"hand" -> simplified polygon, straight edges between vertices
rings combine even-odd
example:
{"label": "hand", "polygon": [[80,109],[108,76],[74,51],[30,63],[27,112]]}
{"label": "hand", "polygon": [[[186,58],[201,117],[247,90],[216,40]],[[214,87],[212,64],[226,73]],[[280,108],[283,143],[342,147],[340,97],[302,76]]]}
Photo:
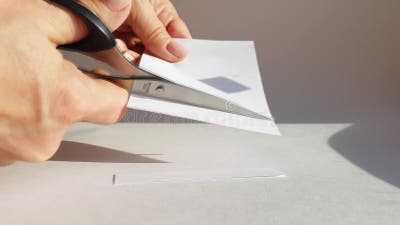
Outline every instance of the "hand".
{"label": "hand", "polygon": [[[114,34],[117,38],[124,40],[122,41],[118,40],[118,46],[129,58],[138,60],[144,49],[149,53],[165,60],[172,62],[176,62],[183,59],[187,54],[185,49],[176,42],[173,41],[172,38],[191,38],[191,35],[187,27],[183,21],[179,16],[175,8],[169,0],[133,0],[132,2],[130,14],[121,27],[118,28]],[[104,20],[108,19],[100,17]],[[108,15],[103,13],[102,15]]]}
{"label": "hand", "polygon": [[149,53],[171,62],[175,62],[184,58],[187,54],[185,49],[177,43],[171,40],[174,38],[191,38],[191,35],[187,27],[178,14],[172,3],[168,0],[134,0],[132,6],[131,12],[128,18],[127,23],[131,30],[128,29],[128,33],[132,36],[124,35],[128,47],[133,46],[137,43],[134,37],[134,33],[141,40],[146,49]]}
{"label": "hand", "polygon": [[[49,4],[42,0],[0,0],[0,129],[0,165],[8,165],[17,160],[32,162],[44,161],[51,157],[58,148],[64,134],[69,126],[78,121],[85,121],[102,124],[109,124],[118,121],[125,112],[128,95],[126,90],[111,82],[99,79],[93,79],[79,71],[74,65],[64,59],[56,48],[59,45],[74,42],[84,37],[87,33],[85,25],[76,17],[67,11]],[[130,12],[130,3],[123,0],[87,0],[82,2],[90,6],[95,13],[102,17],[111,29],[119,27],[125,20]]]}

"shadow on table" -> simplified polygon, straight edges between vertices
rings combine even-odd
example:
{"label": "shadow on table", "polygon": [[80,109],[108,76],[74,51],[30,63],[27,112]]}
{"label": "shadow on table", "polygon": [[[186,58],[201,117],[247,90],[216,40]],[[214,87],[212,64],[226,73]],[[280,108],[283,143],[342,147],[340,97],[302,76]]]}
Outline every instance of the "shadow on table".
{"label": "shadow on table", "polygon": [[354,125],[337,133],[329,139],[329,144],[338,152],[353,163],[373,175],[395,186],[400,188],[400,120],[394,117],[383,117],[379,119],[373,118],[355,123]]}
{"label": "shadow on table", "polygon": [[156,159],[151,158],[144,155],[134,154],[113,149],[99,146],[82,143],[67,141],[63,141],[59,149],[56,153],[49,161],[56,161],[79,162],[92,162],[115,163],[168,163],[168,162]]}

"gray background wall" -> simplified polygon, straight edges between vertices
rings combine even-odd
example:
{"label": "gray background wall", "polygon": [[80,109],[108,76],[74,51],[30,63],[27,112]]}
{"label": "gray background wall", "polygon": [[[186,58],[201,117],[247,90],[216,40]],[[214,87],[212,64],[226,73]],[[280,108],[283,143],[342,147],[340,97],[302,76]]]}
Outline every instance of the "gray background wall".
{"label": "gray background wall", "polygon": [[194,38],[209,39],[255,40],[264,85],[271,109],[278,122],[285,123],[336,123],[351,122],[372,116],[375,112],[380,115],[383,109],[387,114],[399,109],[400,79],[400,1],[396,0],[248,0],[244,1],[234,0],[207,0],[195,1],[172,0],[190,28]]}

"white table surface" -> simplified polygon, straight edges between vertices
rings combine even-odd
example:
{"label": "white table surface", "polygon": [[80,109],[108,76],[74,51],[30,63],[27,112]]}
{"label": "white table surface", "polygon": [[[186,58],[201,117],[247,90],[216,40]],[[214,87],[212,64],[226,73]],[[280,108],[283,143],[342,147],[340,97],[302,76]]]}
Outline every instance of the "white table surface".
{"label": "white table surface", "polygon": [[[120,124],[108,127],[103,127],[86,124],[79,124],[71,129],[59,151],[50,162],[38,164],[20,163],[0,170],[1,183],[0,190],[0,208],[2,224],[148,224],[234,224],[392,224],[400,219],[400,198],[399,151],[394,151],[393,146],[382,146],[378,149],[361,144],[351,124],[280,125],[285,136],[277,137],[203,124]],[[254,179],[239,181],[209,181],[194,183],[169,183],[114,186],[112,180],[114,174],[127,174],[172,171],[185,171],[223,168],[273,168],[286,173],[287,178]],[[361,159],[361,166],[370,165],[373,171],[368,171],[354,164],[339,151],[347,151]],[[346,140],[346,133],[355,137],[354,142]],[[374,171],[383,177],[372,175]]]}
{"label": "white table surface", "polygon": [[[265,89],[273,113],[284,136],[276,137],[204,124],[180,123],[142,123],[147,122],[174,122],[174,118],[161,118],[153,114],[131,113],[125,119],[136,123],[125,123],[107,127],[79,123],[69,131],[59,151],[51,161],[39,164],[18,163],[10,167],[0,169],[0,224],[69,224],[133,224],[137,225],[194,224],[208,225],[321,224],[396,224],[400,222],[400,119],[400,43],[400,0],[330,0],[232,1],[224,0],[184,1],[174,0],[196,38],[219,39],[255,39]],[[137,185],[116,187],[112,185],[112,175],[119,174],[230,168],[250,168],[274,168],[285,173],[288,178],[258,179],[235,181]]]}

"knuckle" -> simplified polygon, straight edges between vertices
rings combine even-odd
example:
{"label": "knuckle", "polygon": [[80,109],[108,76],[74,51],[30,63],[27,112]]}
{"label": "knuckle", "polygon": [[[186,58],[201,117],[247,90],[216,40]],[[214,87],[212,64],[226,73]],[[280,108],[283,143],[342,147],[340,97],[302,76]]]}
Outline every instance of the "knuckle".
{"label": "knuckle", "polygon": [[11,165],[16,162],[15,161],[15,160],[13,156],[7,151],[1,150],[0,148],[0,167],[3,167]]}
{"label": "knuckle", "polygon": [[[62,124],[71,124],[78,121],[82,118],[86,111],[88,106],[85,106],[84,96],[87,94],[87,87],[80,80],[73,76],[65,76],[60,79],[60,83],[54,98],[51,111],[53,112],[53,118],[55,118],[57,122],[59,122]],[[70,71],[68,68],[66,71]],[[73,66],[72,64],[68,66]]]}
{"label": "knuckle", "polygon": [[22,155],[21,160],[24,161],[34,163],[43,162],[48,160],[55,154],[58,149],[61,142],[61,137],[59,137],[59,135],[49,134],[51,133],[43,135],[42,136],[38,142],[38,140],[34,141],[31,145],[31,150],[30,148],[29,153]]}
{"label": "knuckle", "polygon": [[169,40],[169,36],[168,36],[166,28],[162,25],[161,24],[156,26],[155,27],[149,34],[147,38],[147,43],[158,43]]}
{"label": "knuckle", "polygon": [[55,149],[51,154],[49,153],[48,155],[46,152],[50,152],[47,148],[45,153],[44,151],[37,151],[33,154],[32,154],[28,157],[24,159],[23,160],[23,161],[31,163],[35,163],[44,162],[51,158],[51,156],[53,156],[56,151]]}
{"label": "knuckle", "polygon": [[127,110],[125,106],[124,109],[114,111],[108,115],[106,119],[104,120],[104,124],[107,125],[115,124],[115,123],[119,122],[126,113]]}
{"label": "knuckle", "polygon": [[114,117],[110,117],[105,120],[104,121],[104,125],[112,125],[118,122],[119,122],[119,117],[115,116]]}
{"label": "knuckle", "polygon": [[83,105],[82,96],[77,92],[67,89],[63,89],[65,90],[60,90],[60,92],[57,98],[56,103],[55,112],[57,120],[63,124],[71,124],[79,120],[85,113],[85,108]]}
{"label": "knuckle", "polygon": [[126,106],[126,102],[120,102],[122,103],[117,103],[117,105],[115,106],[113,111],[108,114],[106,119],[104,120],[105,124],[109,124],[108,125],[117,123],[118,122],[124,117],[128,110],[128,109]]}
{"label": "knuckle", "polygon": [[164,26],[168,25],[176,16],[174,12],[172,10],[165,8],[159,13],[159,17],[164,24]]}

